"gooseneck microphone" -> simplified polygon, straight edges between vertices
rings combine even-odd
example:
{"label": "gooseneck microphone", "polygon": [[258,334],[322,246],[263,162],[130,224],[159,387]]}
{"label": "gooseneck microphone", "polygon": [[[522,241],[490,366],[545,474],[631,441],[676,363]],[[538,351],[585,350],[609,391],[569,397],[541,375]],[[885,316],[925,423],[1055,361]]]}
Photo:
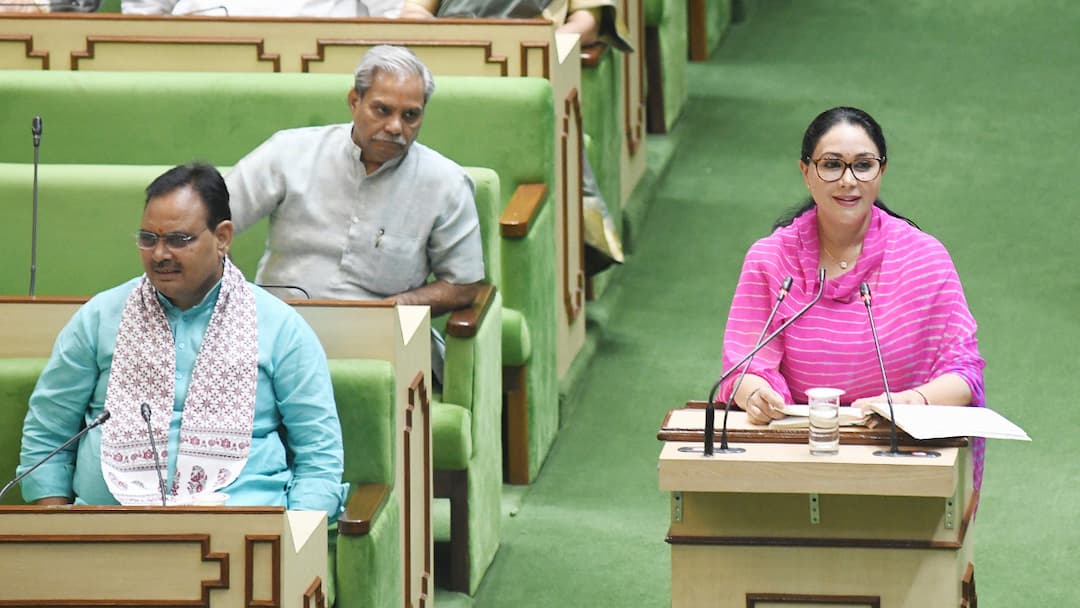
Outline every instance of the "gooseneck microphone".
{"label": "gooseneck microphone", "polygon": [[[746,364],[761,350],[792,324],[807,312],[819,301],[823,294],[825,282],[825,268],[820,268],[818,274],[818,289],[813,299],[766,337],[759,339],[757,344],[751,351],[732,367],[722,373],[711,389],[706,404],[706,418],[704,432],[704,442],[702,450],[705,456],[714,456],[714,435],[715,407],[714,400],[717,392],[722,383],[732,374]],[[727,435],[727,417],[732,399],[729,399],[725,406],[725,413],[722,430],[722,453],[738,453],[746,451],[742,448],[729,448],[725,447]],[[691,448],[682,451],[695,451]]]}
{"label": "gooseneck microphone", "polygon": [[883,360],[882,352],[871,308],[871,292],[869,286],[866,282],[862,282],[859,287],[861,298],[866,308],[874,346],[879,365],[885,392],[886,401],[888,405],[891,425],[890,440],[890,447],[889,451],[879,450],[874,452],[874,456],[905,457],[936,457],[941,453],[930,450],[908,451],[900,451],[898,444],[898,434],[892,397]]}
{"label": "gooseneck microphone", "polygon": [[97,416],[93,419],[82,429],[61,445],[39,460],[30,468],[6,484],[0,491],[0,499],[15,485],[43,464],[48,461],[58,453],[64,450],[77,441],[92,429],[98,427],[109,419],[111,415],[108,410],[104,410]]}
{"label": "gooseneck microphone", "polygon": [[[728,444],[728,417],[730,410],[730,404],[749,370],[754,356],[750,356],[742,367],[742,371],[731,392],[731,397],[725,405],[722,425],[720,451],[724,453],[732,452],[737,453],[746,451],[742,448],[730,448]],[[766,321],[763,325],[755,344],[755,348],[761,345],[769,327],[778,310],[781,303],[786,297],[790,290],[794,279],[789,275],[783,282],[779,290],[774,304]],[[706,437],[706,446],[711,448],[712,444],[710,435],[714,434],[712,428],[714,420],[707,420]],[[715,399],[715,391],[710,396],[710,403]],[[706,455],[712,455],[710,450]]]}
{"label": "gooseneck microphone", "polygon": [[36,284],[36,259],[38,224],[38,176],[40,144],[43,130],[43,119],[39,116],[34,116],[32,120],[32,130],[34,154],[33,152],[32,217],[31,254],[29,295],[34,297]]}
{"label": "gooseneck microphone", "polygon": [[140,406],[142,416],[146,422],[147,426],[149,440],[150,442],[155,464],[155,470],[157,474],[159,484],[159,490],[162,502],[162,506],[167,506],[166,493],[166,483],[162,474],[159,454],[155,443],[152,424],[151,423],[151,409],[148,403],[143,402]]}

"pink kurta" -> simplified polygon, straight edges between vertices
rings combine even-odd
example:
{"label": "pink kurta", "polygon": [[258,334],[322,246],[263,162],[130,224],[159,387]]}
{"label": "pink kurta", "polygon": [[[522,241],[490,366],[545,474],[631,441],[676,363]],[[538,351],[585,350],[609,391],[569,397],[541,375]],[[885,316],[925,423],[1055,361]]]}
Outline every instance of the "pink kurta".
{"label": "pink kurta", "polygon": [[[872,296],[872,308],[891,389],[895,393],[918,386],[949,372],[963,377],[971,389],[973,406],[985,404],[982,370],[985,364],[977,349],[976,323],[969,310],[957,272],[944,246],[933,237],[875,207],[855,268],[839,277],[827,280],[821,301],[755,356],[749,371],[763,378],[790,403],[806,403],[806,390],[813,387],[843,388],[845,403],[885,392],[866,310],[859,293],[860,282],[868,282]],[[811,300],[818,289],[819,247],[816,209],[809,210],[791,224],[756,242],[747,253],[728,317],[723,346],[723,365],[726,370],[753,349],[785,277],[792,276],[794,284],[768,330],[772,331]],[[721,386],[720,400],[728,399],[739,373],[734,374]],[[981,479],[982,441],[976,443],[976,477]]]}

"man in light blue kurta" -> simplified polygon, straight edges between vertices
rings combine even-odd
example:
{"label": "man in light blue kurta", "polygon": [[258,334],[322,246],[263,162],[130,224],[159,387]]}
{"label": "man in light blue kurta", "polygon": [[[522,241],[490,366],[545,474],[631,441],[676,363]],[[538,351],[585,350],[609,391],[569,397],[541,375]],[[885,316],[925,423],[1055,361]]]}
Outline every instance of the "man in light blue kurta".
{"label": "man in light blue kurta", "polygon": [[[20,473],[68,438],[104,409],[121,320],[131,293],[149,279],[167,320],[175,352],[175,382],[167,446],[158,446],[167,456],[167,486],[171,488],[180,450],[181,421],[196,362],[223,287],[222,271],[238,273],[225,258],[232,233],[231,224],[200,203],[199,185],[193,182],[154,197],[150,192],[139,238],[147,274],[95,296],[74,315],[57,339],[51,357],[33,393],[24,426]],[[237,477],[222,489],[231,505],[282,505],[291,509],[324,510],[333,522],[342,508],[344,496],[342,439],[325,354],[313,331],[296,311],[265,291],[248,283],[253,294],[257,335],[257,365],[250,451]],[[76,450],[59,454],[22,481],[22,492],[27,501],[114,504],[118,502],[103,477],[101,457],[102,429],[96,428],[81,440]],[[224,192],[226,215],[228,196],[221,178],[210,166],[194,165],[197,170],[214,172],[211,181]],[[201,218],[175,209],[198,212],[204,206]]]}

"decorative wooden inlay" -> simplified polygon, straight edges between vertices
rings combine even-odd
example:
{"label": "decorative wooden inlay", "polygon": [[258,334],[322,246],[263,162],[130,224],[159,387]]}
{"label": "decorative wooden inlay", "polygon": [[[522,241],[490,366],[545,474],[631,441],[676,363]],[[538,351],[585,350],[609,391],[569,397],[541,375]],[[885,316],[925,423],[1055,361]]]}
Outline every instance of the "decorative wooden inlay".
{"label": "decorative wooden inlay", "polygon": [[879,596],[833,595],[803,594],[746,593],[746,608],[764,608],[773,604],[820,604],[824,606],[855,606],[867,608],[881,608],[881,600]]}
{"label": "decorative wooden inlay", "polygon": [[411,441],[414,424],[413,412],[419,407],[422,417],[422,436],[420,440],[423,446],[423,520],[424,566],[420,573],[419,608],[428,606],[432,598],[431,580],[432,549],[431,508],[433,497],[433,482],[431,474],[431,440],[430,399],[424,375],[421,370],[414,378],[408,389],[407,407],[405,412],[404,447],[404,499],[405,505],[404,524],[405,596],[406,604],[411,606],[412,590],[412,524]]}
{"label": "decorative wooden inlay", "polygon": [[[624,129],[630,156],[635,155],[640,145],[643,134],[645,119],[645,56],[644,48],[637,48],[634,53],[623,53],[624,71],[623,85],[624,89]],[[637,4],[637,38],[640,46],[645,42],[643,0],[628,0]],[[631,67],[633,62],[637,63],[637,93],[636,104],[633,100],[629,75],[635,70]]]}
{"label": "decorative wooden inlay", "polygon": [[305,591],[303,597],[303,608],[326,608],[326,599],[323,590],[323,584],[321,578],[317,576],[315,578]]}
{"label": "decorative wooden inlay", "polygon": [[546,42],[530,42],[524,41],[520,43],[520,57],[521,63],[520,72],[520,76],[525,77],[530,76],[529,63],[529,59],[528,55],[530,50],[540,50],[542,58],[542,77],[547,80],[550,80],[550,45]]}
{"label": "decorative wooden inlay", "polygon": [[358,47],[365,48],[380,45],[387,45],[406,46],[412,48],[430,47],[475,48],[482,50],[484,54],[482,63],[498,65],[501,76],[505,77],[509,75],[508,59],[504,56],[493,55],[493,41],[473,40],[440,40],[404,39],[330,38],[324,39],[320,38],[316,42],[316,50],[314,54],[305,54],[301,56],[301,72],[309,72],[312,63],[320,63],[326,60],[326,49],[330,47]]}
{"label": "decorative wooden inlay", "polygon": [[[585,278],[584,273],[584,225],[582,195],[583,144],[580,137],[574,138],[573,149],[571,149],[571,120],[573,120],[574,133],[581,134],[581,115],[578,91],[575,87],[569,93],[564,101],[564,108],[562,130],[560,137],[563,161],[562,170],[563,250],[564,257],[563,290],[563,300],[569,322],[573,323],[583,308]],[[575,195],[571,197],[568,170],[571,151],[576,155],[579,169],[573,191]],[[574,244],[570,242],[571,201],[577,201],[577,224],[579,228],[579,235]],[[576,269],[571,266],[575,251],[578,257]]]}
{"label": "decorative wooden inlay", "polygon": [[965,570],[964,576],[961,581],[961,599],[960,608],[977,608],[977,597],[973,563],[969,562]]}
{"label": "decorative wooden inlay", "polygon": [[75,51],[71,53],[71,70],[78,70],[80,59],[95,59],[96,44],[124,44],[135,45],[146,44],[195,45],[253,46],[258,61],[271,61],[274,72],[281,72],[280,56],[276,54],[269,54],[264,51],[264,38],[216,37],[126,36],[113,36],[86,36],[86,51]]}
{"label": "decorative wooden inlay", "polygon": [[68,606],[92,604],[99,605],[136,605],[150,608],[187,606],[191,607],[210,608],[210,593],[212,589],[227,589],[229,585],[229,553],[210,552],[210,534],[182,534],[168,535],[154,534],[108,535],[75,534],[63,535],[32,535],[0,535],[0,544],[46,544],[83,544],[87,545],[100,544],[104,545],[155,543],[199,544],[202,562],[217,562],[219,571],[218,580],[200,580],[200,598],[195,600],[175,599],[149,599],[143,600],[96,598],[90,602],[65,599],[4,600],[0,598],[0,606],[25,606],[29,603],[36,606]]}
{"label": "decorative wooden inlay", "polygon": [[[281,608],[281,539],[279,535],[252,534],[245,536],[245,586],[244,590],[245,600],[245,607]],[[271,550],[271,577],[272,595],[270,599],[255,599],[254,594],[254,561],[255,545],[268,544]]]}
{"label": "decorative wooden inlay", "polygon": [[30,59],[37,59],[41,61],[41,70],[47,70],[50,68],[50,56],[48,51],[34,51],[33,36],[28,34],[23,35],[11,34],[0,34],[0,42],[6,42],[23,43],[25,47],[25,56]]}

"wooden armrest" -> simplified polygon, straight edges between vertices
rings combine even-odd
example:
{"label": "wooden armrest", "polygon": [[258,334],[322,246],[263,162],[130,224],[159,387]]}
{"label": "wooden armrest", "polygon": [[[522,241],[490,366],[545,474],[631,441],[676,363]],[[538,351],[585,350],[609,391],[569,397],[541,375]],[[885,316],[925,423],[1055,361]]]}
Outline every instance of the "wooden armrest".
{"label": "wooden armrest", "polygon": [[462,338],[467,338],[475,336],[484,317],[494,297],[495,289],[493,285],[485,283],[480,285],[473,302],[469,307],[452,313],[447,323],[447,333],[452,336]]}
{"label": "wooden armrest", "polygon": [[542,183],[531,183],[518,186],[500,217],[500,236],[511,238],[524,238],[530,230],[530,224],[539,212],[546,198],[547,185]]}
{"label": "wooden armrest", "polygon": [[607,44],[603,42],[597,42],[581,49],[581,54],[582,66],[590,68],[596,67],[602,59],[604,54],[609,48]]}
{"label": "wooden armrest", "polygon": [[345,513],[338,518],[338,529],[340,534],[351,535],[365,535],[370,532],[371,522],[379,512],[386,501],[390,488],[387,484],[364,483],[357,485],[357,489],[347,503]]}

